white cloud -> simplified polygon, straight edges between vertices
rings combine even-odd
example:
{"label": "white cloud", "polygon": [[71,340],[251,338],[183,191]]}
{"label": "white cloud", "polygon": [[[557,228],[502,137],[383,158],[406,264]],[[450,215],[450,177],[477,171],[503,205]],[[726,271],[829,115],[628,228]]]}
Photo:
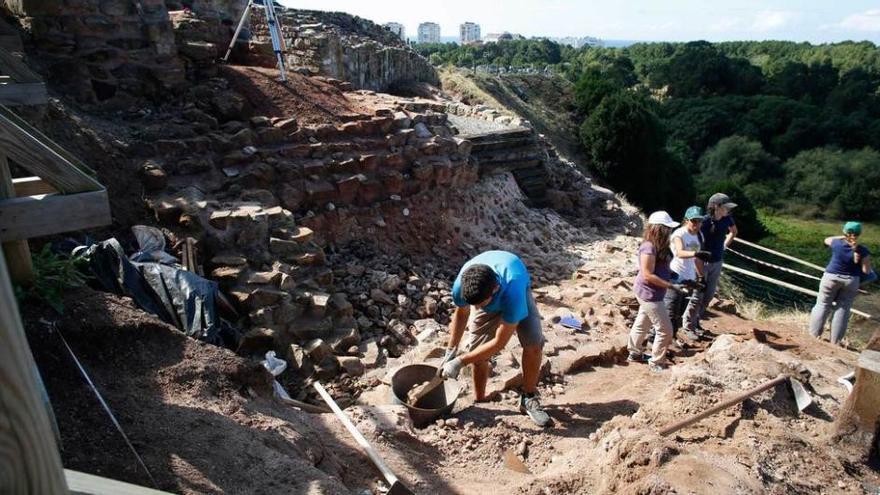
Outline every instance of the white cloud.
{"label": "white cloud", "polygon": [[777,10],[767,10],[756,13],[752,26],[753,29],[759,31],[772,31],[784,27],[796,18],[796,12]]}
{"label": "white cloud", "polygon": [[851,29],[861,31],[880,31],[880,9],[872,9],[861,13],[848,16],[839,23],[839,27],[847,29]]}
{"label": "white cloud", "polygon": [[708,29],[710,32],[723,33],[731,31],[740,28],[742,24],[740,19],[735,17],[727,17],[716,21],[709,24]]}

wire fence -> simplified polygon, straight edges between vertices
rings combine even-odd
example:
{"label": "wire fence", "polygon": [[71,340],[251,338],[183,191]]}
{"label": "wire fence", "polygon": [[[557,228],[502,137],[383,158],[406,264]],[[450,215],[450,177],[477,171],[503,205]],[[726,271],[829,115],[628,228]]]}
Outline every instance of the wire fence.
{"label": "wire fence", "polygon": [[[790,310],[809,311],[815,303],[820,280],[825,268],[738,238],[734,245],[726,251],[724,263],[725,268],[724,273],[727,280],[735,285],[737,290],[749,299],[757,301],[771,308]],[[858,309],[860,297],[853,312],[862,316],[871,316],[866,311],[874,308]],[[861,291],[865,294],[879,294],[875,290]]]}

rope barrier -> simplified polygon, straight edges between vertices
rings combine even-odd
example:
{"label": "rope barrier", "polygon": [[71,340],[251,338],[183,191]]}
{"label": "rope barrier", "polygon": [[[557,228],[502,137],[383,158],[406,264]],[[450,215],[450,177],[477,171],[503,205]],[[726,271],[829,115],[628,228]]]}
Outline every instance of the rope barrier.
{"label": "rope barrier", "polygon": [[[754,258],[739,252],[731,248],[727,248],[726,251],[741,257],[753,263],[772,268],[788,273],[800,276],[821,282],[821,277],[815,276],[777,265]],[[867,294],[868,292],[862,289],[858,289],[861,294]]]}
{"label": "rope barrier", "polygon": [[[744,275],[791,290],[797,292],[815,297],[819,296],[818,292],[803,288],[796,285],[774,279],[770,277],[756,273],[728,264],[722,264],[723,268]],[[870,319],[874,319],[871,315],[855,309],[851,309],[851,313]]]}
{"label": "rope barrier", "polygon": [[734,241],[754,248],[787,259],[818,270],[824,273],[825,268],[806,261],[765,247],[742,239],[735,236]]}

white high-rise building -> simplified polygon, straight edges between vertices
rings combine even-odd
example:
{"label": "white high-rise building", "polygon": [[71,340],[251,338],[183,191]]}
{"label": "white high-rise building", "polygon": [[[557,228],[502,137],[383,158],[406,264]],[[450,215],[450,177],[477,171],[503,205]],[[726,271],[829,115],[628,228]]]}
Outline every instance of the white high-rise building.
{"label": "white high-rise building", "polygon": [[396,35],[402,40],[406,41],[405,30],[404,25],[396,22],[389,22],[384,24],[384,27]]}
{"label": "white high-rise building", "polygon": [[461,45],[477,42],[479,42],[481,38],[480,29],[480,25],[472,22],[466,22],[460,25],[460,43]]}
{"label": "white high-rise building", "polygon": [[439,24],[432,22],[424,22],[418,25],[418,43],[441,43],[441,32]]}

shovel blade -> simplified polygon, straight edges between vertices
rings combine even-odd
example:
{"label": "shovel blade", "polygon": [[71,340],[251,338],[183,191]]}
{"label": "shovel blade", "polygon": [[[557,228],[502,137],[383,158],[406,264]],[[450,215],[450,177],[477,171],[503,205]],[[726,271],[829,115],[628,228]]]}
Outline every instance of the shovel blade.
{"label": "shovel blade", "polygon": [[790,377],[790,383],[799,411],[803,411],[812,403],[812,399],[809,393],[800,381]]}
{"label": "shovel blade", "polygon": [[397,479],[391,486],[386,495],[414,495],[414,493],[410,490]]}

